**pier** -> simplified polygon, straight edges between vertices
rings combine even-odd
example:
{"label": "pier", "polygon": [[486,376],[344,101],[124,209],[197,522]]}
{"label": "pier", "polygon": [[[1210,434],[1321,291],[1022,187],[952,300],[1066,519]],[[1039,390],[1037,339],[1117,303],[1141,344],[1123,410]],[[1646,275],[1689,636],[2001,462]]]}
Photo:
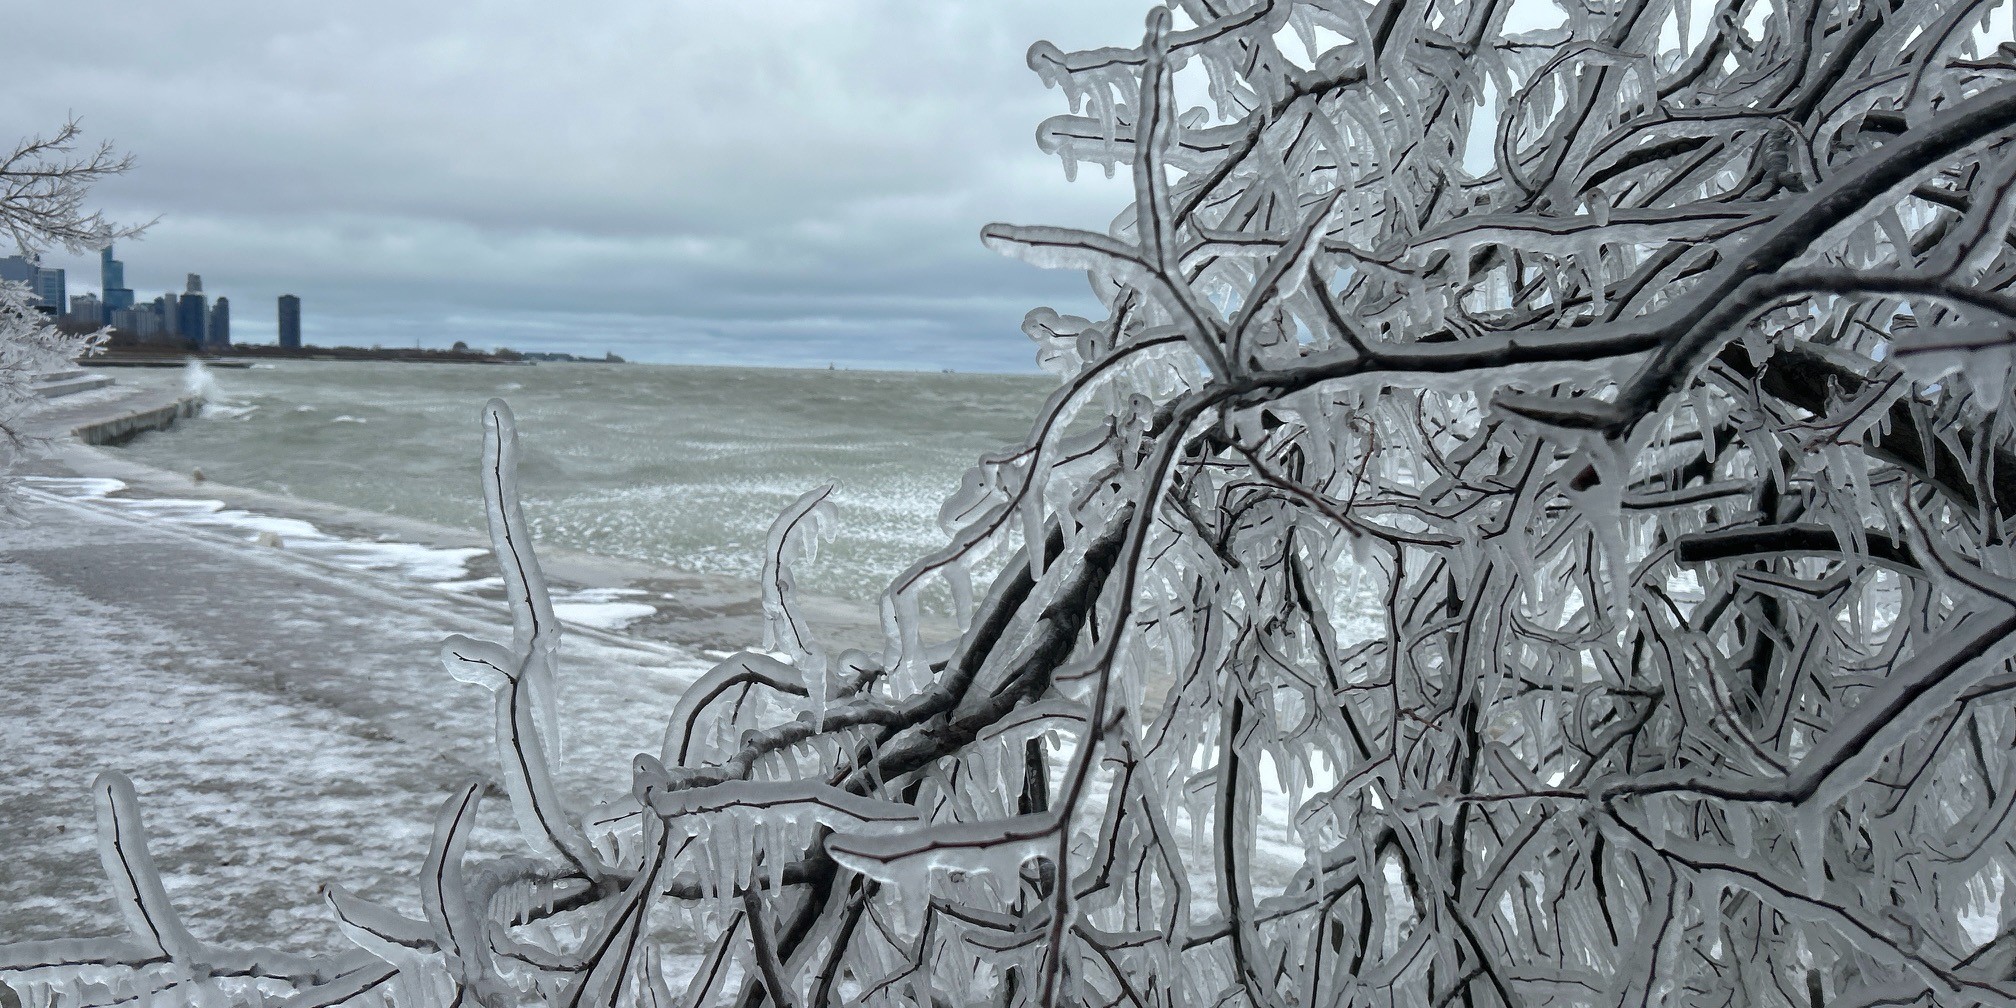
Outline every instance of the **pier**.
{"label": "pier", "polygon": [[183,394],[165,403],[137,409],[79,425],[72,429],[72,435],[85,444],[94,445],[118,444],[140,433],[170,427],[179,419],[192,416],[199,412],[204,398],[198,394]]}
{"label": "pier", "polygon": [[117,444],[143,432],[168,428],[178,420],[196,415],[203,405],[203,395],[183,388],[147,388],[117,384],[106,376],[72,370],[40,376],[33,388],[47,403],[24,413],[11,424],[15,432],[32,438],[61,439],[68,437],[88,445]]}

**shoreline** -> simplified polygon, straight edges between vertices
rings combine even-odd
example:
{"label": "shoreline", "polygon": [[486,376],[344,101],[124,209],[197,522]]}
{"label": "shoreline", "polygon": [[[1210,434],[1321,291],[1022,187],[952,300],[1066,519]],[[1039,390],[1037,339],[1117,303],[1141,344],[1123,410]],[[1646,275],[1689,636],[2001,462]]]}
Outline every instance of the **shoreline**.
{"label": "shoreline", "polygon": [[[486,537],[476,532],[192,478],[71,439],[73,428],[184,394],[181,389],[125,385],[47,404],[15,425],[51,445],[19,466],[21,523],[0,526],[0,642],[14,714],[0,758],[0,819],[12,872],[0,873],[0,934],[13,941],[71,938],[122,931],[98,862],[89,784],[99,770],[120,770],[134,782],[169,897],[194,932],[227,943],[249,936],[286,952],[348,948],[313,887],[334,881],[367,900],[409,912],[439,806],[453,780],[494,777],[495,699],[446,675],[436,655],[449,633],[509,641],[512,628],[500,597],[470,587],[489,563]],[[566,742],[552,751],[555,782],[579,814],[626,801],[635,753],[657,752],[678,699],[722,652],[760,643],[761,610],[754,584],[547,547],[540,556],[554,594],[660,590],[652,616],[613,630],[568,621],[561,647],[560,711]],[[830,599],[805,600],[831,650],[858,639],[880,653],[879,624],[865,608]],[[524,847],[507,803],[487,802],[478,814],[471,850],[496,857]],[[674,978],[690,970],[712,936],[675,931],[668,935],[666,969]],[[394,561],[381,570],[345,558],[374,551]]]}
{"label": "shoreline", "polygon": [[[27,522],[0,526],[0,647],[11,704],[7,746],[0,747],[0,822],[12,871],[0,873],[0,932],[8,941],[68,938],[121,931],[99,867],[88,784],[101,769],[127,773],[142,798],[152,850],[176,907],[199,934],[251,936],[288,950],[346,947],[312,887],[332,880],[390,906],[411,898],[411,873],[425,855],[429,825],[451,781],[496,774],[494,698],[450,679],[435,655],[450,633],[509,641],[512,631],[502,604],[354,569],[290,549],[261,548],[236,536],[37,490],[31,481],[17,503]],[[563,684],[558,694],[567,742],[550,763],[558,783],[584,811],[625,796],[633,754],[654,751],[679,696],[711,663],[681,647],[570,624],[561,646]],[[473,843],[495,854],[520,849],[508,808],[491,802]]]}
{"label": "shoreline", "polygon": [[[117,347],[77,360],[78,366],[117,368],[158,368],[183,366],[192,360],[214,367],[245,368],[256,362],[291,361],[392,362],[407,363],[462,363],[492,365],[530,366],[538,361],[518,357],[504,357],[490,352],[457,350],[333,347],[308,347],[285,349],[269,344],[247,344],[234,347],[161,352],[130,346]],[[620,361],[583,361],[578,362],[624,363]]]}
{"label": "shoreline", "polygon": [[[442,595],[502,602],[502,591],[483,583],[497,573],[486,533],[202,479],[121,457],[117,449],[82,443],[71,432],[122,417],[141,401],[156,409],[162,394],[134,387],[135,396],[73,405],[54,400],[55,407],[24,418],[27,434],[51,441],[48,450],[18,465],[16,475],[58,480],[117,480],[122,486],[107,496],[116,501],[215,502],[223,509],[247,512],[260,518],[305,523],[326,536],[361,544],[409,545],[437,551],[473,550],[459,578],[429,581],[376,572]],[[578,605],[650,606],[652,612],[625,619],[613,626],[567,620],[574,627],[710,652],[728,652],[760,644],[762,633],[761,595],[755,582],[716,574],[701,574],[627,559],[540,544],[537,556],[557,604],[576,596]],[[805,595],[800,601],[832,652],[854,647],[878,654],[884,643],[879,614],[873,607],[842,599]],[[288,550],[283,533],[277,545],[255,533],[240,540],[245,550]],[[78,506],[114,509],[87,496],[68,500]]]}
{"label": "shoreline", "polygon": [[[897,376],[944,375],[971,378],[999,378],[1043,382],[1047,387],[1055,384],[1055,376],[1037,368],[994,370],[984,368],[960,369],[828,364],[814,362],[796,363],[630,360],[619,363],[589,358],[569,362],[532,360],[516,361],[446,359],[387,356],[356,358],[325,354],[280,356],[255,352],[239,356],[208,356],[192,353],[176,356],[120,355],[112,356],[96,355],[76,360],[77,367],[121,369],[131,368],[164,369],[185,367],[191,361],[213,368],[243,369],[259,364],[292,363],[408,363],[543,366],[601,365],[624,367],[703,369],[730,371],[750,370]],[[271,344],[243,344],[239,349],[265,347]]]}

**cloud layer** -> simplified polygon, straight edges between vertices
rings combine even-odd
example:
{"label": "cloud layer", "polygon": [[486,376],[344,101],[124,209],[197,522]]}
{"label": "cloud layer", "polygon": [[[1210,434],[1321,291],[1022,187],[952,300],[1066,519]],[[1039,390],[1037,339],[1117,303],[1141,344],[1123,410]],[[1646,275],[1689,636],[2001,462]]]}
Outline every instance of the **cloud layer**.
{"label": "cloud layer", "polygon": [[[143,240],[121,246],[130,284],[147,298],[200,271],[210,291],[231,296],[238,339],[271,339],[274,295],[300,294],[308,338],[325,343],[514,346],[671,361],[1029,370],[1032,354],[1017,325],[1038,303],[1089,311],[1082,279],[1002,260],[978,247],[977,229],[994,219],[1101,227],[1129,199],[1124,182],[1084,176],[1072,184],[1032,144],[1035,124],[1064,107],[1025,67],[1022,54],[1037,37],[1071,48],[1130,42],[1140,34],[1140,5],[1046,0],[984,5],[866,0],[762,0],[724,4],[634,0],[605,4],[359,2],[291,6],[246,0],[175,6],[74,0],[11,12],[9,28],[37,44],[10,47],[16,79],[0,98],[0,126],[17,135],[47,131],[74,112],[89,132],[139,156],[135,172],[99,187],[98,203],[124,219],[162,218]],[[73,290],[96,288],[96,262],[70,259]]]}

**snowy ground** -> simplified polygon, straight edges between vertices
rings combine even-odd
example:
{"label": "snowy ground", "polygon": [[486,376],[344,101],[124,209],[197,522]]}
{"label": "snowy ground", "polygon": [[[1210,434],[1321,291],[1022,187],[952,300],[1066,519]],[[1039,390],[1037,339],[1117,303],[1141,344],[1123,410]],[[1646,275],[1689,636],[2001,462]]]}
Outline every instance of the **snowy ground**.
{"label": "snowy ground", "polygon": [[[35,491],[30,526],[0,530],[0,677],[10,713],[0,731],[0,942],[118,932],[95,853],[88,781],[101,769],[124,770],[139,790],[169,892],[199,935],[228,944],[264,944],[299,950],[344,948],[316,894],[327,881],[417,915],[417,877],[437,806],[457,782],[487,770],[490,697],[449,678],[432,658],[439,640],[455,632],[509,639],[501,607],[457,587],[428,584],[439,557],[417,554],[394,566],[341,564],[341,547],[302,552],[251,545],[239,529],[185,523],[154,511]],[[563,793],[607,798],[628,788],[630,755],[656,749],[666,712],[703,664],[680,648],[577,629],[564,644],[563,711],[569,751],[558,772]],[[1300,859],[1280,794],[1271,794],[1257,871],[1271,892]],[[499,799],[488,803],[478,853],[520,851]],[[696,936],[666,935],[673,973],[702,944]],[[1210,899],[1212,879],[1198,878],[1200,898]]]}
{"label": "snowy ground", "polygon": [[[28,482],[29,525],[0,528],[0,675],[8,716],[0,720],[0,943],[118,932],[96,857],[89,780],[102,768],[125,771],[138,788],[170,894],[200,938],[301,950],[345,949],[316,893],[327,882],[417,915],[417,878],[436,810],[448,790],[471,775],[488,775],[489,694],[451,680],[435,663],[436,645],[450,632],[509,639],[497,588],[466,535],[183,479],[73,446]],[[695,580],[654,580],[579,557],[561,562],[559,613],[575,625],[564,646],[563,713],[569,750],[557,770],[562,793],[593,798],[627,791],[630,755],[656,749],[666,712],[705,663],[689,648],[600,628],[702,633],[673,640],[749,640],[755,624],[722,587]],[[1300,860],[1282,794],[1269,793],[1255,880],[1273,891]],[[488,802],[476,853],[520,851],[503,800]],[[669,973],[681,976],[703,942],[696,936],[666,935]],[[1215,880],[1200,877],[1198,895],[1209,901]]]}
{"label": "snowy ground", "polygon": [[[9,713],[0,731],[0,942],[116,932],[96,861],[88,781],[100,768],[125,770],[139,789],[170,892],[200,936],[302,948],[343,948],[315,895],[319,884],[338,881],[362,896],[408,907],[435,810],[448,786],[485,768],[491,709],[488,695],[450,679],[433,661],[435,645],[451,631],[509,638],[500,609],[488,601],[369,571],[353,571],[171,522],[43,497],[30,507],[30,526],[0,530],[0,673]],[[603,795],[627,788],[629,755],[655,747],[664,714],[700,666],[687,652],[654,643],[577,632],[566,644],[565,696],[569,751],[560,773],[564,787]],[[480,843],[515,850],[499,801]]]}

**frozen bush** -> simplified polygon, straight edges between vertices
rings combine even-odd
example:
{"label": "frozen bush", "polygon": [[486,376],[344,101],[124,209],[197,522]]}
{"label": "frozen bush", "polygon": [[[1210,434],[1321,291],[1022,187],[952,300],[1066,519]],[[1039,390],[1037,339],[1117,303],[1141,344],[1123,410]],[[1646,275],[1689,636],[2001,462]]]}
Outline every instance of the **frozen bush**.
{"label": "frozen bush", "polygon": [[[36,257],[54,246],[77,252],[139,233],[141,229],[113,224],[84,206],[91,184],[130,168],[131,160],[117,156],[106,144],[81,157],[74,154],[81,129],[73,119],[51,136],[28,138],[0,157],[0,252]],[[98,345],[104,333],[83,335],[61,332],[36,306],[35,294],[27,285],[0,281],[0,518],[10,513],[12,483],[6,474],[35,444],[11,424],[39,399],[32,382],[38,375],[63,369]]]}
{"label": "frozen bush", "polygon": [[[2007,406],[2016,282],[2016,58],[2005,9],[1969,0],[1626,0],[1598,5],[1470,0],[1186,0],[1151,13],[1140,45],[1075,53],[1038,43],[1029,63],[1071,106],[1038,134],[1065,162],[1131,170],[1137,199],[1107,233],[994,225],[982,239],[1040,266],[1085,269],[1107,310],[1102,321],[1033,312],[1025,327],[1060,384],[1020,443],[982,461],[943,509],[956,541],[902,573],[881,598],[888,634],[882,654],[829,653],[793,607],[790,568],[821,534],[817,492],[780,519],[765,576],[766,647],[724,660],[673,711],[662,752],[636,758],[633,814],[608,836],[585,831],[544,771],[558,649],[511,493],[508,414],[493,406],[485,471],[498,553],[515,577],[513,645],[452,641],[443,661],[497,696],[499,769],[530,853],[478,864],[459,853],[473,788],[450,796],[427,864],[424,921],[329,896],[361,950],[307,959],[212,948],[174,924],[123,782],[100,783],[101,830],[132,935],[8,948],[0,967],[35,1003],[101,1003],[158,990],[290,1003],[941,1005],[1978,1005],[2016,1002],[2016,672],[2009,663],[2016,616],[2016,469]],[[719,936],[683,991],[672,989],[650,936],[669,923]],[[931,640],[917,619],[919,593],[937,583],[961,600],[957,636]]]}

